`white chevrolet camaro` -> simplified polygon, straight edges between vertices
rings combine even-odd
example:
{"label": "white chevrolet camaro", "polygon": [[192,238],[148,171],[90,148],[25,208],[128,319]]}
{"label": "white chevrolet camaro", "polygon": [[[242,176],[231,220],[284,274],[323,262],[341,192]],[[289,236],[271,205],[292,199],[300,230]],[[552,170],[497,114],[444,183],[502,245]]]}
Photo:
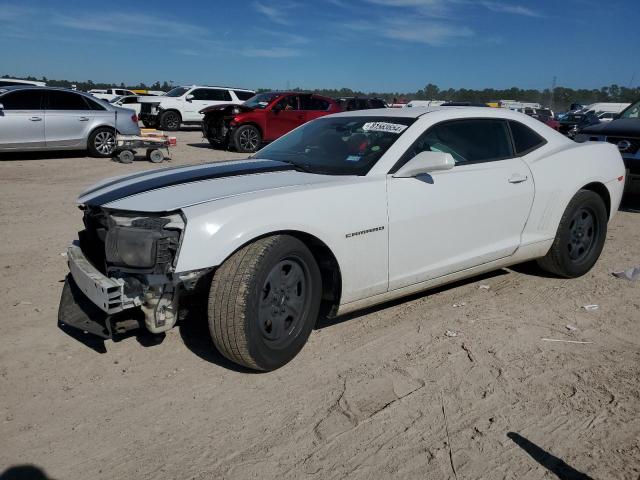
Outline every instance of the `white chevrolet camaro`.
{"label": "white chevrolet camaro", "polygon": [[615,215],[622,197],[625,169],[616,146],[605,143],[575,143],[535,119],[506,109],[444,107],[429,109],[383,109],[340,113],[309,122],[257,152],[251,159],[155,170],[107,180],[90,188],[78,198],[86,226],[67,253],[70,270],[60,304],[59,323],[109,338],[142,325],[155,334],[175,326],[179,308],[205,300],[211,335],[218,350],[229,359],[252,369],[273,370],[287,363],[301,350],[319,317],[339,315],[484,272],[534,259],[547,271],[565,278],[586,274],[597,261],[605,241],[608,221]]}

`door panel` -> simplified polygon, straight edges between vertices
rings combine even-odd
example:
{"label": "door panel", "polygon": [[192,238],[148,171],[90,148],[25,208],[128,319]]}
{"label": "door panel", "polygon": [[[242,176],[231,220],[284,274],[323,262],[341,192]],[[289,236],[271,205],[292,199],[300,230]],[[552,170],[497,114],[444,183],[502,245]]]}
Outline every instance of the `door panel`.
{"label": "door panel", "polygon": [[[529,169],[522,160],[516,158],[498,161],[457,166],[450,170],[419,178],[398,178],[388,177],[390,256],[390,290],[432,279],[508,256],[514,253],[520,244],[521,235],[528,217],[533,199],[534,190]],[[512,183],[513,178],[517,178],[518,182]]]}
{"label": "door panel", "polygon": [[267,123],[266,121],[267,130],[265,133],[265,140],[274,140],[303,124],[306,120],[306,112],[300,109],[298,95],[292,95],[283,98],[277,102],[267,114]]}
{"label": "door panel", "polygon": [[4,109],[0,111],[0,150],[14,150],[43,148],[45,144],[45,117],[44,112],[41,108],[41,90],[22,90],[13,93],[9,93],[0,98],[0,103],[4,104]]}
{"label": "door panel", "polygon": [[45,115],[46,119],[45,129],[46,145],[50,147],[75,147],[82,148],[86,147],[87,138],[94,121],[96,112],[90,109],[88,104],[81,95],[72,92],[58,91],[49,91]]}

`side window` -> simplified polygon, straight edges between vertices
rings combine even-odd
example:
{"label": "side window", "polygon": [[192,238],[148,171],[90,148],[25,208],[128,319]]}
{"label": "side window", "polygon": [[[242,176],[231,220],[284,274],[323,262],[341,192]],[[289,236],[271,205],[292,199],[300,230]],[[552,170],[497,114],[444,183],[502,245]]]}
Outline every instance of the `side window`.
{"label": "side window", "polygon": [[222,89],[210,89],[210,100],[219,101],[232,101],[232,98],[228,90]]}
{"label": "side window", "polygon": [[231,96],[227,90],[215,89],[206,89],[197,89],[191,92],[192,95],[194,95],[194,100],[215,101],[232,101]]}
{"label": "side window", "polygon": [[97,111],[104,111],[105,107],[101,105],[101,104],[93,99],[89,98],[83,96],[84,101],[88,104],[89,108],[89,109]]}
{"label": "side window", "polygon": [[328,101],[324,100],[324,99],[311,96],[299,96],[300,104],[300,109],[303,110],[324,111],[328,110],[330,105]]}
{"label": "side window", "polygon": [[298,110],[298,96],[292,95],[283,98],[277,103],[278,107],[283,110]]}
{"label": "side window", "polygon": [[207,90],[205,89],[196,89],[192,91],[188,94],[193,96],[193,100],[207,100]]}
{"label": "side window", "polygon": [[507,124],[504,120],[484,119],[472,119],[468,120],[458,120],[440,123],[432,127],[423,134],[405,154],[404,163],[421,151],[432,151],[450,153],[457,164],[461,164],[493,161],[512,157],[512,152]]}
{"label": "side window", "polygon": [[524,155],[546,144],[546,140],[533,130],[521,123],[516,121],[509,121],[509,127],[510,127],[515,149],[516,155],[519,156]]}
{"label": "side window", "polygon": [[0,101],[3,105],[5,110],[38,110],[42,108],[41,103],[41,97],[42,99],[41,91],[37,90],[22,90],[20,91],[12,92],[0,97]]}
{"label": "side window", "polygon": [[81,95],[64,91],[49,91],[48,94],[49,99],[47,108],[50,110],[89,110],[90,108]]}
{"label": "side window", "polygon": [[245,101],[254,96],[254,93],[251,92],[239,91],[234,90],[234,92],[238,99],[242,101]]}

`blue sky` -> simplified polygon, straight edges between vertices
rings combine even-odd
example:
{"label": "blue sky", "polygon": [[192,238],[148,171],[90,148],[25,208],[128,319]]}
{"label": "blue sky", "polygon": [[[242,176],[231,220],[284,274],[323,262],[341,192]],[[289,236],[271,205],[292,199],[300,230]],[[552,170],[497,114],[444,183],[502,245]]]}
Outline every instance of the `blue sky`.
{"label": "blue sky", "polygon": [[593,88],[612,84],[640,86],[640,1],[634,0],[321,0],[176,1],[170,0],[113,2],[78,0],[0,0],[0,74],[30,75],[61,79],[88,80],[130,84],[167,80],[177,84],[220,84],[251,88],[335,88],[346,87],[368,91],[414,91],[429,83],[456,88],[547,88],[555,75],[559,86]]}

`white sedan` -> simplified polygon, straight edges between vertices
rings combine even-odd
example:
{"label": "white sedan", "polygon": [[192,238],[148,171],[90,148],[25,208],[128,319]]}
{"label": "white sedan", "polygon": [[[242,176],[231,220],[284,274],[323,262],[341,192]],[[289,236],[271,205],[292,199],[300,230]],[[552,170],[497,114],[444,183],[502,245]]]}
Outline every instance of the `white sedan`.
{"label": "white sedan", "polygon": [[546,270],[561,277],[577,277],[589,271],[597,261],[606,239],[607,224],[617,211],[623,191],[625,168],[616,146],[605,143],[575,143],[535,119],[506,109],[445,107],[432,109],[370,110],[340,113],[309,122],[260,150],[251,159],[164,169],[107,180],[82,193],[78,201],[84,212],[85,229],[68,252],[70,272],[61,299],[59,322],[108,338],[140,325],[157,334],[175,326],[179,309],[204,298],[212,340],[224,357],[254,370],[273,370],[287,363],[301,350],[319,317],[340,315],[498,268],[534,259]]}

